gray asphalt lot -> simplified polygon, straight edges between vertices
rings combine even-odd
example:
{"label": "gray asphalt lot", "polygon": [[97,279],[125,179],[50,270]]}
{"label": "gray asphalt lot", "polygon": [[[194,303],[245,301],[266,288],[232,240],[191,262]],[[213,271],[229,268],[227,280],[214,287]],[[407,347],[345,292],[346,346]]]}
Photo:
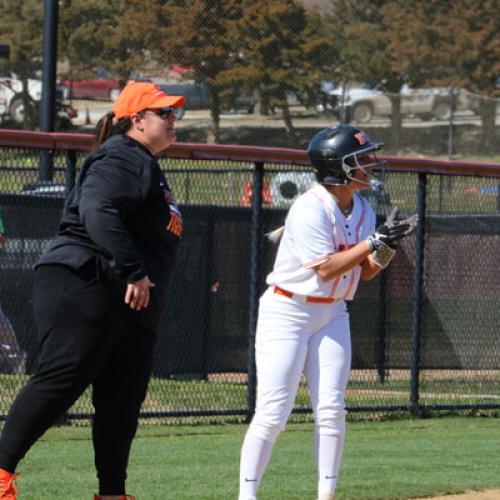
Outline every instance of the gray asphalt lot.
{"label": "gray asphalt lot", "polygon": [[[74,125],[93,127],[102,116],[111,110],[113,102],[108,101],[86,100],[75,100],[71,103],[78,112],[78,116],[73,121]],[[235,125],[245,125],[261,127],[283,125],[283,121],[280,114],[265,116],[256,114],[228,112],[221,115],[221,124],[228,123]],[[329,126],[338,121],[335,117],[319,116],[314,116],[303,107],[296,106],[291,109],[293,118],[293,122],[296,127],[307,126]],[[175,123],[177,128],[187,127],[195,125],[204,125],[210,123],[210,110],[187,110],[183,118]],[[403,126],[409,124],[413,127],[426,127],[446,124],[447,121],[430,120],[426,121],[410,117],[404,117]],[[454,124],[469,123],[481,124],[478,117],[466,112],[455,115]],[[389,127],[390,122],[387,118],[375,117],[369,122],[369,126]],[[496,122],[500,124],[500,114]]]}

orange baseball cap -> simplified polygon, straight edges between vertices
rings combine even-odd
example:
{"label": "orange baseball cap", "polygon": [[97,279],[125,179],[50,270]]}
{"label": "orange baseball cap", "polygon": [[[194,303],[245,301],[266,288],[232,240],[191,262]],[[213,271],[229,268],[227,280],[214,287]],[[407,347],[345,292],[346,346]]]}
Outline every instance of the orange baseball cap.
{"label": "orange baseball cap", "polygon": [[146,82],[131,82],[125,86],[115,101],[112,109],[117,120],[123,119],[146,109],[156,109],[170,107],[178,107],[183,105],[185,101],[184,96],[172,95],[168,95],[157,86],[152,83]]}

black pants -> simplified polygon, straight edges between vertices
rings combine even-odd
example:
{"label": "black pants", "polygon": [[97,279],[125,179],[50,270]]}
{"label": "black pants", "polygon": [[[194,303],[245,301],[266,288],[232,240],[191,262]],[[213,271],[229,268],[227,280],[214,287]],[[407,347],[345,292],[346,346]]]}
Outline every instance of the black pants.
{"label": "black pants", "polygon": [[16,398],[8,416],[0,440],[0,468],[14,472],[18,463],[39,437],[68,410],[91,383],[93,387],[93,403],[95,410],[92,433],[95,453],[95,460],[101,495],[125,495],[126,472],[131,444],[136,431],[140,406],[144,400],[151,371],[155,335],[136,320],[134,311],[115,299],[96,266],[92,264],[76,271],[61,266],[51,265],[40,266],[35,273],[34,308],[40,343],[39,364],[36,372]]}

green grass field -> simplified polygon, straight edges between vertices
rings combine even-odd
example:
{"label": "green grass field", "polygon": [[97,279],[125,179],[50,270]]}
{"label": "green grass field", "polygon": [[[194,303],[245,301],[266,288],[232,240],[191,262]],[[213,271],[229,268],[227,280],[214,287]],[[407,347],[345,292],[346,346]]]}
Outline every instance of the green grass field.
{"label": "green grass field", "polygon": [[[166,175],[170,186],[179,204],[204,204],[228,206],[239,205],[244,191],[244,184],[252,178],[253,163],[230,161],[165,158],[160,160],[161,167],[167,171]],[[498,179],[461,176],[445,176],[428,175],[427,212],[496,212],[498,204]],[[27,182],[37,181],[40,152],[12,148],[0,148],[0,192],[20,193]],[[384,186],[391,197],[391,201],[403,211],[414,211],[416,206],[417,177],[414,173],[390,173]],[[54,157],[54,182],[65,184],[64,171],[66,167],[66,157],[64,152],[58,152]],[[265,182],[270,183],[278,171],[290,171],[290,166],[265,164]],[[478,161],[498,162],[497,156],[479,159]],[[82,163],[84,154],[78,154],[78,168]],[[275,203],[273,207],[281,207]]]}
{"label": "green grass field", "polygon": [[[247,387],[244,375],[229,374],[220,377],[218,381],[188,380],[172,380],[153,377],[150,382],[146,399],[143,405],[144,412],[166,412],[181,411],[247,409]],[[422,404],[500,404],[500,371],[454,371],[422,370],[421,375],[420,395]],[[352,408],[371,406],[404,406],[409,404],[410,396],[410,370],[388,370],[386,381],[382,384],[377,380],[375,370],[352,370],[347,392],[347,405]],[[28,378],[23,376],[0,375],[0,414],[7,413],[15,397]],[[202,417],[192,417],[153,419],[151,423],[168,423],[174,425],[185,423],[231,422],[240,421],[240,417],[221,416],[212,418]],[[88,388],[68,412],[72,414],[79,413],[87,414],[93,412],[91,401],[91,390]],[[295,403],[295,407],[310,408],[309,393],[306,384],[300,384]],[[369,418],[373,412],[360,413],[360,418]],[[298,419],[310,419],[307,415]]]}
{"label": "green grass field", "polygon": [[[338,490],[338,500],[357,499],[401,499],[500,487],[498,468],[500,432],[499,420],[495,418],[448,417],[425,420],[406,419],[371,422],[352,422],[348,424],[346,446]],[[239,453],[246,425],[214,425],[210,426],[141,427],[134,443],[129,469],[128,489],[140,500],[191,500],[195,499],[228,500],[237,499]],[[24,500],[90,500],[96,485],[89,428],[60,427],[50,430],[33,448],[19,467],[21,474],[18,484]],[[278,440],[269,468],[261,486],[260,500],[315,500],[315,474],[312,453],[312,424],[291,424]]]}

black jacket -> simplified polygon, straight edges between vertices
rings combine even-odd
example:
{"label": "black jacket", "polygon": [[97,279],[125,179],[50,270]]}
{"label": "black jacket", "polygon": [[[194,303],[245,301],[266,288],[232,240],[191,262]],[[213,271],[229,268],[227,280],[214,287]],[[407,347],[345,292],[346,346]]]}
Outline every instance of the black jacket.
{"label": "black jacket", "polygon": [[37,265],[60,264],[79,269],[91,262],[100,262],[117,298],[123,301],[127,284],[138,280],[147,275],[156,286],[152,290],[150,306],[139,313],[148,325],[156,329],[159,319],[160,306],[163,302],[169,276],[173,265],[175,249],[180,239],[182,228],[182,219],[164,176],[155,158],[142,144],[124,135],[113,136],[87,157],[76,180],[75,186],[68,195],[57,235]]}

